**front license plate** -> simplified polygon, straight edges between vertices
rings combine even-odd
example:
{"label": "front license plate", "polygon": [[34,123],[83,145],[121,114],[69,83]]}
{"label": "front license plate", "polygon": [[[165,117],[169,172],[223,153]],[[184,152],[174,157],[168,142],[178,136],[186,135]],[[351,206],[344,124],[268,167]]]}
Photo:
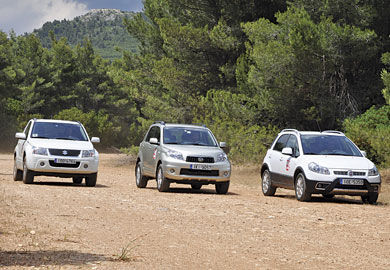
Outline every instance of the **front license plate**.
{"label": "front license plate", "polygon": [[190,167],[190,169],[207,170],[211,170],[211,165],[199,164],[191,164]]}
{"label": "front license plate", "polygon": [[360,179],[340,179],[340,184],[345,185],[364,185],[364,180]]}
{"label": "front license plate", "polygon": [[58,158],[54,159],[55,164],[56,163],[67,164],[76,164],[76,160],[74,159],[56,159]]}

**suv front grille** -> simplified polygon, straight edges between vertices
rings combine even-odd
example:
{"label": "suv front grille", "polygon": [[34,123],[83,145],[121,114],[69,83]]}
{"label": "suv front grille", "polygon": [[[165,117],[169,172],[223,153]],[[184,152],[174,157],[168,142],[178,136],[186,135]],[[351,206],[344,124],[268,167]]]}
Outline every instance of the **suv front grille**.
{"label": "suv front grille", "polygon": [[[343,175],[347,176],[348,175],[348,171],[334,171],[334,174],[337,175]],[[365,172],[361,172],[353,171],[353,176],[365,176],[366,174]]]}
{"label": "suv front grille", "polygon": [[184,175],[199,176],[219,176],[219,171],[217,170],[203,170],[185,169],[181,169],[180,171],[180,175]]}
{"label": "suv front grille", "polygon": [[80,150],[76,150],[60,149],[49,149],[49,153],[52,155],[61,156],[70,156],[74,157],[75,156],[79,156],[80,154]]}
{"label": "suv front grille", "polygon": [[214,158],[212,157],[199,157],[187,156],[186,161],[186,162],[201,163],[214,163]]}

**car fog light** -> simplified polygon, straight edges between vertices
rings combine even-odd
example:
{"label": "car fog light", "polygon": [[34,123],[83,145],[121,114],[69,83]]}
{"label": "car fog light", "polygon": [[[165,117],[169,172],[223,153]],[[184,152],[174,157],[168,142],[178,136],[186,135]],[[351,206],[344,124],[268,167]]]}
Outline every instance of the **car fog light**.
{"label": "car fog light", "polygon": [[88,164],[84,164],[84,168],[87,169],[88,168]]}
{"label": "car fog light", "polygon": [[176,171],[174,169],[170,169],[170,173],[174,174],[173,173]]}
{"label": "car fog light", "polygon": [[40,166],[42,167],[46,165],[45,164],[44,162],[40,162]]}
{"label": "car fog light", "polygon": [[226,178],[229,174],[229,171],[224,171],[224,173],[223,173]]}

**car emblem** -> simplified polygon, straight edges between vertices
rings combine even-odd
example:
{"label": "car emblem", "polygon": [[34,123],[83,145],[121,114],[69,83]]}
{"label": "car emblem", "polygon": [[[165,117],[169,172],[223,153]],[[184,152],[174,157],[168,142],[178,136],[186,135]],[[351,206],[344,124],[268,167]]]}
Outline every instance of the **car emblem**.
{"label": "car emblem", "polygon": [[349,170],[348,172],[348,176],[352,177],[353,175],[353,171]]}
{"label": "car emblem", "polygon": [[65,157],[68,153],[66,150],[63,150],[62,153]]}
{"label": "car emblem", "polygon": [[203,162],[204,160],[204,158],[200,157],[198,159],[199,162]]}

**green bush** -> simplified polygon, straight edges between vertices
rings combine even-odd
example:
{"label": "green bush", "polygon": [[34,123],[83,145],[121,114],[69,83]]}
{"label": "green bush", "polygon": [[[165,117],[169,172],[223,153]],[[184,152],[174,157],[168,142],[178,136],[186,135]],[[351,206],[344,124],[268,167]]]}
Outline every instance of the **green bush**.
{"label": "green bush", "polygon": [[344,127],[346,135],[356,143],[360,149],[367,152],[367,157],[377,164],[382,167],[390,167],[390,104],[379,108],[372,107],[361,115],[353,119],[346,119],[344,122]]}

